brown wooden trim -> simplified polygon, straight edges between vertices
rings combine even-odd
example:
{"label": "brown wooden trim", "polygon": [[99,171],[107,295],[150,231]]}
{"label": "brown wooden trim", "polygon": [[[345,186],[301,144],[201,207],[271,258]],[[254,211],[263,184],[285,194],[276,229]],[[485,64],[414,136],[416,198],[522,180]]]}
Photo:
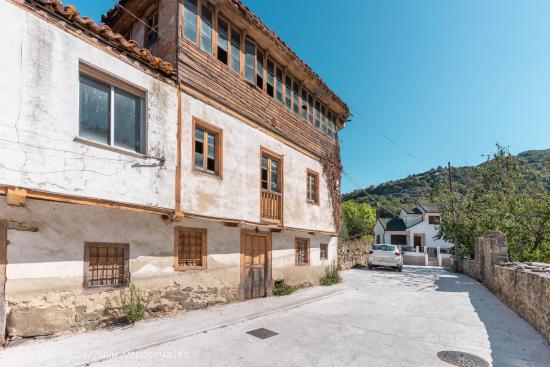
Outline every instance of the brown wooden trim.
{"label": "brown wooden trim", "polygon": [[[176,226],[178,227],[174,227],[174,243],[173,266],[175,271],[205,270],[207,269],[207,229],[203,228]],[[178,233],[183,231],[198,232],[202,234],[201,259],[201,266],[180,266],[179,262],[178,253],[179,255],[178,247],[179,245],[178,240],[179,238]]]}
{"label": "brown wooden trim", "polygon": [[[191,146],[192,150],[192,166],[194,170],[223,178],[223,129],[209,123],[194,116],[192,118]],[[215,168],[215,172],[208,171],[206,168],[208,144],[206,135],[203,144],[203,167],[195,167],[195,131],[196,127],[202,128],[204,130],[208,133],[216,136],[216,145]]]}
{"label": "brown wooden trim", "polygon": [[[142,205],[117,202],[109,200],[84,197],[53,193],[31,189],[26,189],[26,198],[30,199],[60,202],[73,204],[84,205],[117,209],[151,213],[171,216],[174,212],[174,210],[155,207],[150,207]],[[4,185],[0,185],[0,194],[5,195],[11,186]]]}
{"label": "brown wooden trim", "polygon": [[[320,205],[320,177],[319,173],[315,171],[308,168],[306,170],[306,202],[310,204],[319,205]],[[310,200],[308,196],[309,188],[309,177],[310,175],[315,177],[315,184],[316,182],[315,189],[315,200]]]}
{"label": "brown wooden trim", "polygon": [[[296,237],[295,240],[295,265],[298,266],[309,266],[311,262],[311,251],[310,240],[309,238],[301,237]],[[298,249],[297,249],[299,240],[300,241],[305,241],[307,244],[307,261],[306,263],[302,263],[298,262],[298,258],[297,253]]]}

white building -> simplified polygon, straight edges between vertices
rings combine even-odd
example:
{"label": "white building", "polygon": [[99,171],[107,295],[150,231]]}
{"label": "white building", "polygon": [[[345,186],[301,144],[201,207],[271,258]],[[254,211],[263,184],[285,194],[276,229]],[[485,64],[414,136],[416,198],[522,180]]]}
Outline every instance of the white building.
{"label": "white building", "polygon": [[282,279],[294,286],[317,284],[326,267],[336,260],[338,205],[332,201],[340,179],[327,175],[324,163],[333,161],[339,148],[336,135],[349,113],[346,105],[271,31],[237,0],[201,1],[154,0],[125,2],[124,7],[142,19],[144,24],[118,6],[103,19],[113,28],[98,24],[53,0],[32,1],[0,1],[0,36],[3,46],[0,68],[0,250],[0,342],[6,327],[8,337],[44,335],[101,324],[118,317],[119,294],[131,282],[152,295],[149,313],[204,307],[216,303],[270,295],[274,280]]}
{"label": "white building", "polygon": [[383,243],[399,245],[400,249],[405,252],[407,257],[420,256],[420,259],[408,259],[410,263],[419,264],[434,264],[436,259],[438,264],[441,265],[448,263],[444,259],[450,259],[449,251],[453,246],[453,244],[440,239],[435,238],[438,232],[437,226],[440,220],[441,215],[436,204],[419,204],[413,208],[402,208],[400,212],[399,218],[378,218],[375,228],[375,239],[376,243]]}

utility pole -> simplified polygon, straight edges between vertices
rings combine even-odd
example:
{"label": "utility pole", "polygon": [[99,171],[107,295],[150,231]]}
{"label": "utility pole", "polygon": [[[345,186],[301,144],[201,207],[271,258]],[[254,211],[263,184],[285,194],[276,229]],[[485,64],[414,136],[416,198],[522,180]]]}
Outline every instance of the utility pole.
{"label": "utility pole", "polygon": [[456,222],[456,215],[454,205],[454,199],[452,183],[451,168],[450,160],[448,163],[448,178],[449,188],[451,196],[451,201],[452,221],[452,231],[454,250],[455,257],[454,266],[454,271],[458,273],[458,259],[459,255],[456,240],[455,226]]}

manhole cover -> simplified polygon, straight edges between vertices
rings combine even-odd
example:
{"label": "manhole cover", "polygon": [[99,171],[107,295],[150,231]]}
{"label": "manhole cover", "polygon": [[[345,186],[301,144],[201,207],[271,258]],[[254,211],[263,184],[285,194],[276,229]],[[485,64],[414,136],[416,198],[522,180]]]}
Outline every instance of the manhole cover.
{"label": "manhole cover", "polygon": [[258,329],[253,330],[246,332],[249,334],[256,337],[262,339],[266,339],[277,335],[279,334],[275,332],[264,328],[260,328]]}
{"label": "manhole cover", "polygon": [[436,354],[440,359],[451,364],[461,367],[489,367],[489,363],[483,359],[477,356],[470,354],[462,352],[456,351],[441,351]]}

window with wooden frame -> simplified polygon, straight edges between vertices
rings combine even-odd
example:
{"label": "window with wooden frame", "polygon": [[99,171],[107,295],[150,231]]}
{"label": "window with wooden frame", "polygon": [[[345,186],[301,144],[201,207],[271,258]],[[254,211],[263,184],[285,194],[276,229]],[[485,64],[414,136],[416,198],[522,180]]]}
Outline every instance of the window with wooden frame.
{"label": "window with wooden frame", "polygon": [[145,27],[145,35],[144,44],[145,48],[150,48],[159,38],[159,31],[158,14],[158,10],[148,16],[146,20],[147,27]]}
{"label": "window with wooden frame", "polygon": [[207,229],[193,228],[177,227],[175,228],[174,249],[174,268],[176,271],[195,270],[202,270],[207,268]]}
{"label": "window with wooden frame", "polygon": [[200,49],[212,55],[212,44],[213,46],[212,35],[213,28],[212,25],[212,16],[213,18],[212,10],[208,6],[201,2],[200,30]]}
{"label": "window with wooden frame", "polygon": [[321,125],[321,121],[320,112],[321,108],[320,106],[320,102],[316,100],[315,103],[315,127],[318,129],[320,129]]}
{"label": "window with wooden frame", "polygon": [[330,137],[332,137],[332,112],[330,112],[327,108],[327,135]]}
{"label": "window with wooden frame", "polygon": [[222,173],[222,160],[223,130],[205,122],[195,118],[193,118],[193,140],[192,144],[193,150],[193,166],[195,170],[217,175],[221,177]]}
{"label": "window with wooden frame", "polygon": [[264,52],[258,47],[256,47],[256,86],[261,90],[263,90],[264,86]]}
{"label": "window with wooden frame", "polygon": [[300,113],[302,118],[306,121],[307,121],[308,107],[308,103],[307,105],[308,97],[307,99],[308,94],[306,90],[303,87],[301,90],[301,109]]}
{"label": "window with wooden frame", "polygon": [[428,217],[429,223],[430,224],[436,225],[440,224],[440,216],[435,216],[431,215]]}
{"label": "window with wooden frame", "polygon": [[277,101],[282,104],[283,102],[283,72],[281,68],[277,66],[276,71],[276,91]]}
{"label": "window with wooden frame", "polygon": [[308,94],[308,121],[312,126],[314,123],[314,100],[312,95],[310,94]]}
{"label": "window with wooden frame", "polygon": [[321,133],[322,131],[325,135],[326,133],[326,110],[324,106],[325,105],[321,105]]}
{"label": "window with wooden frame", "polygon": [[283,198],[282,189],[283,191],[282,183],[283,165],[282,157],[262,148],[261,151],[261,182],[260,205],[260,215],[261,219],[273,222],[282,222],[282,217]]}
{"label": "window with wooden frame", "polygon": [[245,38],[245,69],[244,76],[245,80],[252,84],[256,83],[255,82],[255,63],[256,45],[249,38]]}
{"label": "window with wooden frame", "polygon": [[323,244],[325,243],[321,244],[320,245],[320,260],[328,260],[328,244]]}
{"label": "window with wooden frame", "polygon": [[285,76],[285,104],[287,108],[287,109],[291,110],[292,108],[292,79],[288,74],[286,75]]}
{"label": "window with wooden frame", "polygon": [[231,46],[230,51],[231,65],[231,69],[237,74],[241,73],[240,59],[241,45],[241,37],[239,32],[231,26]]}
{"label": "window with wooden frame", "polygon": [[267,95],[271,97],[275,97],[275,65],[274,63],[271,59],[267,59],[267,72],[266,89]]}
{"label": "window with wooden frame", "polygon": [[145,153],[145,102],[146,92],[113,77],[86,64],[80,63],[79,97],[79,137],[86,140],[123,149],[129,151],[140,153]]}
{"label": "window with wooden frame", "polygon": [[118,286],[127,285],[130,277],[129,272],[129,244],[100,243],[85,243],[84,266],[84,287]]}
{"label": "window with wooden frame", "polygon": [[307,172],[307,202],[310,203],[319,204],[319,174],[316,172],[308,169]]}
{"label": "window with wooden frame", "polygon": [[198,44],[198,38],[197,40],[198,32],[198,20],[199,16],[198,11],[198,0],[184,0],[183,3],[184,4],[183,11],[183,35],[186,39],[195,44]]}
{"label": "window with wooden frame", "polygon": [[281,160],[273,155],[262,151],[261,179],[261,183],[262,189],[270,192],[279,193],[281,192],[281,177],[280,173],[281,165]]}
{"label": "window with wooden frame", "polygon": [[294,113],[298,115],[300,114],[299,103],[299,97],[300,99],[299,93],[299,89],[298,82],[295,80],[293,80],[293,109]]}
{"label": "window with wooden frame", "polygon": [[306,238],[295,238],[295,265],[309,265],[310,255],[310,240]]}
{"label": "window with wooden frame", "polygon": [[217,34],[217,56],[218,60],[227,65],[229,58],[228,59],[229,53],[229,23],[222,19],[218,17]]}

